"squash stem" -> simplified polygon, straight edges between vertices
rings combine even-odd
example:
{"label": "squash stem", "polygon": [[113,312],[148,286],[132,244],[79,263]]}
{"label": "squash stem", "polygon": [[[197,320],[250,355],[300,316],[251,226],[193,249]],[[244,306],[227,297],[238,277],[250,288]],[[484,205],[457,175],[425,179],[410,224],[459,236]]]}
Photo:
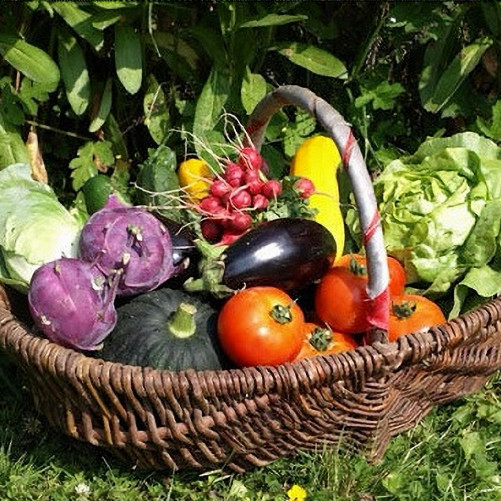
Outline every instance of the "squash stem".
{"label": "squash stem", "polygon": [[168,328],[173,335],[179,338],[187,338],[191,336],[195,333],[196,329],[195,315],[197,311],[196,307],[191,304],[181,302],[177,309],[171,316],[167,323]]}

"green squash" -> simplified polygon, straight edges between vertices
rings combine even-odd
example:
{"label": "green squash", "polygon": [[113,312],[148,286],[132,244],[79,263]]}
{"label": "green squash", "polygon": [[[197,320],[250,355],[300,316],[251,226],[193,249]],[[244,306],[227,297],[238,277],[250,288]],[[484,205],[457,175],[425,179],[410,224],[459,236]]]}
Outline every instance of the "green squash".
{"label": "green squash", "polygon": [[105,340],[102,350],[97,352],[96,356],[105,360],[131,365],[171,370],[193,369],[198,370],[220,369],[224,367],[224,358],[217,342],[217,311],[197,297],[179,290],[163,288],[139,295],[127,303],[117,308],[118,319],[115,328]]}

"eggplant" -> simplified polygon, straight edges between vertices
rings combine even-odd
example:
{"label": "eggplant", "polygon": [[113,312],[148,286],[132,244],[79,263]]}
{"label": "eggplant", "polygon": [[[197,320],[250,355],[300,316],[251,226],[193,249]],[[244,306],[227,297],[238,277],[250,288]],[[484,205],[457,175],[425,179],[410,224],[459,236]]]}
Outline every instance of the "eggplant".
{"label": "eggplant", "polygon": [[280,218],[262,224],[242,236],[227,248],[223,256],[224,270],[221,283],[234,290],[244,287],[269,285],[288,291],[299,290],[321,278],[332,265],[336,254],[336,246],[332,234],[322,225],[312,220],[297,218]]}

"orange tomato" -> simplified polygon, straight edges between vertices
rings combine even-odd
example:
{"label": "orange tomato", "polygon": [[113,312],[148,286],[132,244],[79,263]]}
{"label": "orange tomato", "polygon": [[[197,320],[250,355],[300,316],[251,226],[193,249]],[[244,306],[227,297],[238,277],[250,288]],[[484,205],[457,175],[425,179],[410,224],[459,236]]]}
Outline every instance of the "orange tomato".
{"label": "orange tomato", "polygon": [[314,356],[338,353],[356,348],[358,344],[353,337],[348,334],[332,331],[327,328],[311,322],[304,323],[304,339],[300,351],[293,361],[297,361]]}
{"label": "orange tomato", "polygon": [[390,342],[394,341],[400,336],[444,323],[446,319],[442,311],[438,305],[425,297],[417,295],[407,294],[392,299],[389,322],[389,326],[388,337]]}
{"label": "orange tomato", "polygon": [[[397,259],[391,256],[387,256],[387,260],[389,273],[389,291],[391,296],[399,296],[403,294],[406,282],[406,276],[404,267]],[[367,263],[366,257],[359,254],[345,254],[335,264],[338,266],[342,266],[348,268],[352,265],[352,258],[366,270],[360,270],[357,272],[363,275],[367,273],[366,269]]]}
{"label": "orange tomato", "polygon": [[238,292],[229,298],[220,311],[217,325],[219,342],[223,350],[232,361],[239,366],[276,365],[291,361],[298,353],[302,345],[304,334],[304,315],[301,309],[288,294],[277,288],[266,286],[257,286],[248,288]]}

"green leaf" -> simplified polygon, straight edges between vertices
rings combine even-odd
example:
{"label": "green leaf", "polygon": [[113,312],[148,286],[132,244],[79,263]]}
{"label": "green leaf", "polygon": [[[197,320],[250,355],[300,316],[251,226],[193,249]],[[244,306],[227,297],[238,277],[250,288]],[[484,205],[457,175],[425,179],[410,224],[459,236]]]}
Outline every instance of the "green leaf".
{"label": "green leaf", "polygon": [[135,94],[140,89],[142,80],[142,63],[141,42],[139,37],[131,26],[116,25],[115,30],[115,63],[117,75],[121,83],[130,94]]}
{"label": "green leaf", "polygon": [[5,131],[0,125],[0,170],[9,165],[17,163],[29,163],[29,157],[27,149],[21,137],[17,132],[11,131]]}
{"label": "green leaf", "polygon": [[164,145],[160,145],[157,149],[150,151],[147,159],[140,167],[136,182],[136,196],[139,204],[165,208],[158,211],[168,217],[179,221],[180,215],[179,210],[171,207],[179,203],[168,194],[180,189],[177,173],[177,161],[175,151]]}
{"label": "green leaf", "polygon": [[424,107],[428,111],[436,113],[443,109],[465,79],[477,66],[486,50],[493,44],[492,40],[485,38],[463,48],[456,56],[443,73],[439,79],[433,93],[428,101],[424,103]]}
{"label": "green leaf", "polygon": [[23,79],[19,90],[17,96],[19,100],[23,105],[28,113],[35,116],[38,112],[38,107],[41,102],[46,102],[49,98],[49,93],[52,89],[52,84],[35,82],[29,79]]}
{"label": "green leaf", "polygon": [[123,133],[120,129],[119,125],[114,115],[110,113],[106,122],[103,127],[105,135],[112,144],[114,153],[117,157],[126,161],[129,157],[126,144]]}
{"label": "green leaf", "polygon": [[[212,131],[220,118],[230,93],[230,83],[228,75],[216,66],[213,66],[208,79],[203,88],[200,96],[197,102],[195,113],[193,128],[193,133],[197,138],[202,139],[206,136],[207,132]],[[197,140],[196,150],[199,155],[203,152]]]}
{"label": "green leaf", "polygon": [[285,42],[277,45],[273,48],[288,59],[295,64],[304,68],[316,74],[334,78],[346,79],[348,74],[346,67],[341,61],[330,53],[320,48],[308,44],[293,42]]}
{"label": "green leaf", "polygon": [[56,64],[48,54],[39,48],[28,43],[22,39],[5,33],[0,34],[0,53],[8,63],[12,65],[17,70],[33,81],[50,85],[51,90],[55,90],[60,78],[60,73]]}
{"label": "green leaf", "polygon": [[102,31],[116,23],[121,20],[122,16],[121,12],[113,10],[106,10],[101,12],[94,14],[92,20],[92,26],[98,30]]}
{"label": "green leaf", "polygon": [[471,459],[475,455],[481,456],[485,456],[486,446],[485,439],[481,436],[479,432],[473,431],[465,431],[460,439],[460,443],[464,453],[467,461]]}
{"label": "green leaf", "polygon": [[358,109],[371,103],[374,109],[390,110],[394,107],[396,99],[406,91],[400,83],[391,83],[387,81],[384,81],[379,83],[374,89],[362,89],[362,94],[355,99],[355,105]]}
{"label": "green leaf", "polygon": [[106,82],[102,93],[99,107],[97,113],[97,115],[93,118],[88,130],[91,132],[95,132],[99,130],[105,122],[110,112],[112,103],[112,79],[108,78]]}
{"label": "green leaf", "polygon": [[425,107],[432,97],[438,82],[452,56],[457,40],[457,31],[463,16],[462,10],[456,11],[454,19],[444,18],[441,22],[437,22],[433,39],[426,47],[423,62],[423,68],[420,76],[419,85],[419,93],[422,105]]}
{"label": "green leaf", "polygon": [[304,142],[305,138],[312,134],[316,127],[316,119],[309,113],[304,110],[297,110],[294,123],[290,123],[286,128],[283,141],[284,147],[284,153],[290,158],[292,158],[300,145]]}
{"label": "green leaf", "polygon": [[97,175],[100,169],[111,167],[114,163],[114,158],[111,145],[108,141],[103,141],[99,142],[88,142],[77,150],[77,157],[71,160],[69,166],[72,171],[71,176],[73,180],[72,184],[75,191],[80,190],[87,180]]}
{"label": "green leaf", "polygon": [[[471,268],[462,280],[458,283],[454,289],[454,304],[449,316],[452,318],[457,317],[460,313],[468,310],[480,303],[485,302],[485,300],[501,293],[501,272],[494,270],[490,266],[487,265],[476,268]],[[470,304],[472,300],[476,303]],[[471,293],[475,293],[473,296]],[[473,297],[468,297],[470,295]]]}
{"label": "green leaf", "polygon": [[238,27],[241,28],[250,28],[263,27],[276,26],[283,25],[291,23],[308,19],[308,16],[304,15],[284,15],[276,14],[272,13],[258,19],[252,20],[245,22]]}
{"label": "green leaf", "polygon": [[155,142],[159,145],[163,144],[169,136],[170,122],[170,117],[164,92],[161,85],[157,81],[152,73],[147,78],[147,89],[143,101],[143,106],[145,117],[144,123]]}
{"label": "green leaf", "polygon": [[58,49],[59,63],[68,101],[75,114],[79,116],[83,114],[89,105],[91,94],[91,88],[89,75],[83,50],[78,43],[75,37],[69,35],[65,36],[61,35],[59,39]]}
{"label": "green leaf", "polygon": [[476,123],[482,133],[488,137],[495,140],[501,140],[501,100],[498,100],[492,107],[492,119],[490,124],[486,123],[481,117],[478,117]]}
{"label": "green leaf", "polygon": [[109,1],[97,1],[91,2],[96,6],[102,9],[110,9],[108,10],[127,8],[136,7],[140,2],[129,1],[125,2],[121,1],[115,1],[111,0]]}
{"label": "green leaf", "polygon": [[208,57],[217,65],[221,67],[225,66],[228,57],[223,38],[220,33],[201,25],[196,25],[191,31],[192,34],[204,50]]}
{"label": "green leaf", "polygon": [[258,102],[266,95],[267,89],[266,81],[262,75],[252,73],[249,67],[247,67],[242,83],[241,92],[241,98],[242,104],[246,112],[249,114],[253,111]]}
{"label": "green leaf", "polygon": [[76,2],[53,2],[51,5],[56,12],[61,16],[68,25],[76,31],[79,35],[90,43],[96,50],[100,50],[104,43],[104,37],[103,33],[92,25],[93,20],[93,16],[80,8]]}

